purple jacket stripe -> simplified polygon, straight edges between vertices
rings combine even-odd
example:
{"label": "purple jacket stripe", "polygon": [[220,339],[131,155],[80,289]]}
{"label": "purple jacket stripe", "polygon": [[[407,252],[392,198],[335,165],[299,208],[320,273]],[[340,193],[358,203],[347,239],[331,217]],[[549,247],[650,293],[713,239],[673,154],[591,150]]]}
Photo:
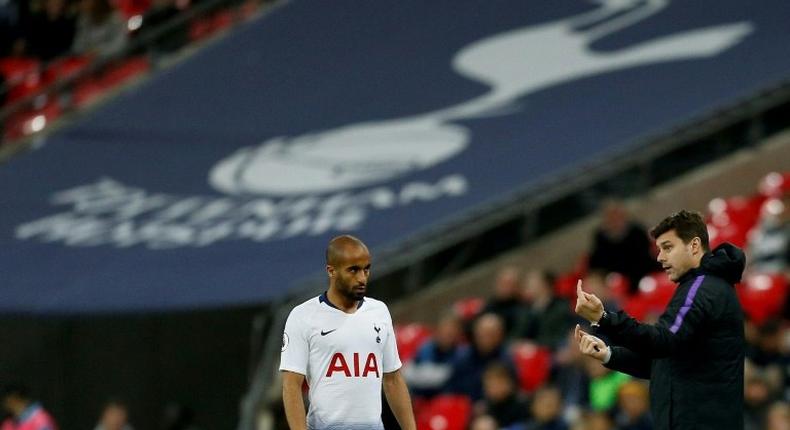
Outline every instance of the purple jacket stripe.
{"label": "purple jacket stripe", "polygon": [[691,307],[696,294],[700,286],[704,279],[704,275],[699,275],[695,280],[687,294],[686,299],[684,303],[681,307],[672,327],[671,325],[670,331],[674,334],[678,332],[683,322],[684,317],[687,314]]}

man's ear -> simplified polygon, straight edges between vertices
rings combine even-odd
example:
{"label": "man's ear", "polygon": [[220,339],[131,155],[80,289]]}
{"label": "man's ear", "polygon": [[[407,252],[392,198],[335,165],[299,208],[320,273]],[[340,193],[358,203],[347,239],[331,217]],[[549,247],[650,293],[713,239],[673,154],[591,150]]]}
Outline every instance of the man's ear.
{"label": "man's ear", "polygon": [[334,278],[335,274],[335,269],[333,266],[329,265],[326,266],[326,271],[329,278]]}
{"label": "man's ear", "polygon": [[701,240],[699,237],[694,237],[691,242],[693,254],[701,253],[705,253],[702,247]]}

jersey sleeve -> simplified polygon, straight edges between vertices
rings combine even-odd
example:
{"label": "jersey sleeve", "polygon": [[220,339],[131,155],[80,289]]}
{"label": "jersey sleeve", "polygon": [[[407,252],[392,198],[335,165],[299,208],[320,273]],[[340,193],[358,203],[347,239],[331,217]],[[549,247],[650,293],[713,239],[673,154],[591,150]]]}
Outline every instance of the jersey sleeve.
{"label": "jersey sleeve", "polygon": [[289,371],[305,375],[307,374],[308,361],[309,357],[309,340],[308,326],[304,320],[302,315],[294,309],[287,318],[283,335],[281,354],[280,371]]}
{"label": "jersey sleeve", "polygon": [[397,347],[395,334],[391,316],[388,309],[385,306],[385,310],[388,321],[386,329],[388,331],[386,339],[386,342],[383,353],[383,362],[382,366],[384,374],[396,371],[402,367],[402,366]]}

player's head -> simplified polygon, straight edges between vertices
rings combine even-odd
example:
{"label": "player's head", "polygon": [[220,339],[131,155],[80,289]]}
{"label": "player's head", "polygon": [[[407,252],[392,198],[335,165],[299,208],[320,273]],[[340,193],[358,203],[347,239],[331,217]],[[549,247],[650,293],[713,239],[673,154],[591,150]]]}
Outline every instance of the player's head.
{"label": "player's head", "polygon": [[371,258],[367,247],[361,240],[349,235],[343,235],[334,238],[330,241],[326,251],[326,268],[330,283],[330,288],[334,288],[340,294],[352,300],[360,300],[365,296],[368,279],[370,274]]}
{"label": "player's head", "polygon": [[709,239],[706,225],[702,216],[698,212],[682,210],[667,217],[651,230],[650,234],[654,238],[659,251],[657,259],[672,281],[676,281],[690,269],[698,267],[703,256],[709,249]]}

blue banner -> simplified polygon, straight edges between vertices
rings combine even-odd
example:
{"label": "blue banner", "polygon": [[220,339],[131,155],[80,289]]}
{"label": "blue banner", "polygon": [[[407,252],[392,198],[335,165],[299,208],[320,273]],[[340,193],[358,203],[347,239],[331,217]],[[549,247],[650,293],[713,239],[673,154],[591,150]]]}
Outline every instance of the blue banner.
{"label": "blue banner", "polygon": [[639,137],[655,133],[735,101],[790,76],[790,48],[785,17],[790,15],[790,2],[776,0],[749,3],[732,0],[673,2],[666,0],[531,1],[515,0],[459,1],[377,1],[293,1],[268,16],[245,25],[188,60],[160,74],[50,138],[38,149],[0,167],[0,264],[2,268],[0,312],[71,313],[172,310],[258,303],[285,295],[301,278],[322,273],[325,242],[339,232],[351,232],[366,241],[375,251],[558,172],[566,172],[612,153],[633,149]]}

